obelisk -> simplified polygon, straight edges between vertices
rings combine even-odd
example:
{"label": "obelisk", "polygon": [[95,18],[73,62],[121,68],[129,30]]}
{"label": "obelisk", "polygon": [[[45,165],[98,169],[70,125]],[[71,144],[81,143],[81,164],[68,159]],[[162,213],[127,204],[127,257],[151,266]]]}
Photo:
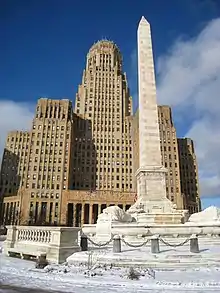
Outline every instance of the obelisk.
{"label": "obelisk", "polygon": [[166,186],[165,175],[167,171],[162,165],[160,145],[160,139],[156,93],[156,89],[153,57],[150,25],[144,17],[142,17],[139,23],[138,30],[138,85],[139,107],[139,168],[136,173],[138,193],[138,201],[141,205],[144,211],[148,213],[161,212],[169,212],[172,204],[166,197]]}

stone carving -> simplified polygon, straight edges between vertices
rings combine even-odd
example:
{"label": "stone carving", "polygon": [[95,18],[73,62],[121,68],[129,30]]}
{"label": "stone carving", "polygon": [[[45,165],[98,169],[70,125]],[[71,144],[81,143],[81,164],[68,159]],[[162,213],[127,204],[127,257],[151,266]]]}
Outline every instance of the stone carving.
{"label": "stone carving", "polygon": [[128,209],[127,213],[129,214],[142,213],[144,213],[145,212],[143,203],[142,203],[141,199],[139,199]]}
{"label": "stone carving", "polygon": [[81,203],[86,202],[101,203],[106,202],[111,203],[118,202],[119,200],[123,203],[131,203],[133,200],[135,193],[129,192],[119,192],[113,191],[115,192],[105,191],[97,191],[91,192],[80,190],[81,191],[75,190],[66,190],[62,193],[67,202]]}
{"label": "stone carving", "polygon": [[199,223],[203,222],[213,222],[220,221],[220,209],[214,206],[211,206],[202,211],[197,213],[195,213],[190,216],[188,221],[191,222]]}
{"label": "stone carving", "polygon": [[98,223],[101,219],[101,221],[105,220],[109,221],[109,220],[113,221],[122,222],[132,222],[133,220],[131,215],[127,213],[117,206],[110,206],[103,210],[103,211],[98,217]]}

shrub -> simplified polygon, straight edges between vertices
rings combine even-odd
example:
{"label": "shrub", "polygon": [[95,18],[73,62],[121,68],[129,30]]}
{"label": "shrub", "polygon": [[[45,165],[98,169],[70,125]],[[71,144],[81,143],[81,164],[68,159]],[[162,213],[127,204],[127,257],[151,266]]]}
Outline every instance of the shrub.
{"label": "shrub", "polygon": [[139,280],[140,276],[140,273],[136,271],[135,271],[133,267],[132,266],[129,270],[128,277],[128,279],[135,280]]}
{"label": "shrub", "polygon": [[48,265],[48,261],[46,260],[46,256],[44,255],[42,255],[38,257],[36,263],[35,267],[38,269],[42,269],[46,267]]}

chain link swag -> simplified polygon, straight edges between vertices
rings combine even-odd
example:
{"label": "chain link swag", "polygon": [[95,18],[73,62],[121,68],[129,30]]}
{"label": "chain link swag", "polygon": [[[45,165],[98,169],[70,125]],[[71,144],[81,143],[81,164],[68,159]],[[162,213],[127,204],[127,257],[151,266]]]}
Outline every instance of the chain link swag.
{"label": "chain link swag", "polygon": [[145,246],[149,241],[149,239],[148,239],[144,242],[141,244],[133,244],[129,243],[126,241],[124,240],[126,239],[121,238],[123,239],[121,239],[124,244],[131,247],[137,248]]}
{"label": "chain link swag", "polygon": [[164,240],[163,238],[159,237],[159,240],[164,244],[171,247],[179,247],[184,245],[190,241],[190,238],[188,238],[182,242],[181,243],[173,244],[170,243]]}
{"label": "chain link swag", "polygon": [[88,241],[94,245],[95,246],[101,247],[109,245],[113,240],[113,236],[111,239],[104,243],[97,243],[95,242],[87,236]]}

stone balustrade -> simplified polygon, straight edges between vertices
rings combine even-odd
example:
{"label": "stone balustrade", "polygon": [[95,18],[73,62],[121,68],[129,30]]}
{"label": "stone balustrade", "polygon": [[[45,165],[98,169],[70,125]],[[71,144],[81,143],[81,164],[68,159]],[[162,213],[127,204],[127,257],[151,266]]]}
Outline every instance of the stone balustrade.
{"label": "stone balustrade", "polygon": [[18,254],[26,256],[38,256],[41,254],[45,254],[48,261],[52,263],[61,263],[66,261],[66,258],[75,252],[80,251],[80,247],[78,243],[79,231],[82,229],[75,227],[49,227],[27,226],[7,226],[7,237],[4,243],[4,253],[10,255],[14,254]]}
{"label": "stone balustrade", "polygon": [[18,241],[30,241],[46,243],[50,243],[51,239],[51,231],[39,230],[21,229],[22,230],[18,230]]}

